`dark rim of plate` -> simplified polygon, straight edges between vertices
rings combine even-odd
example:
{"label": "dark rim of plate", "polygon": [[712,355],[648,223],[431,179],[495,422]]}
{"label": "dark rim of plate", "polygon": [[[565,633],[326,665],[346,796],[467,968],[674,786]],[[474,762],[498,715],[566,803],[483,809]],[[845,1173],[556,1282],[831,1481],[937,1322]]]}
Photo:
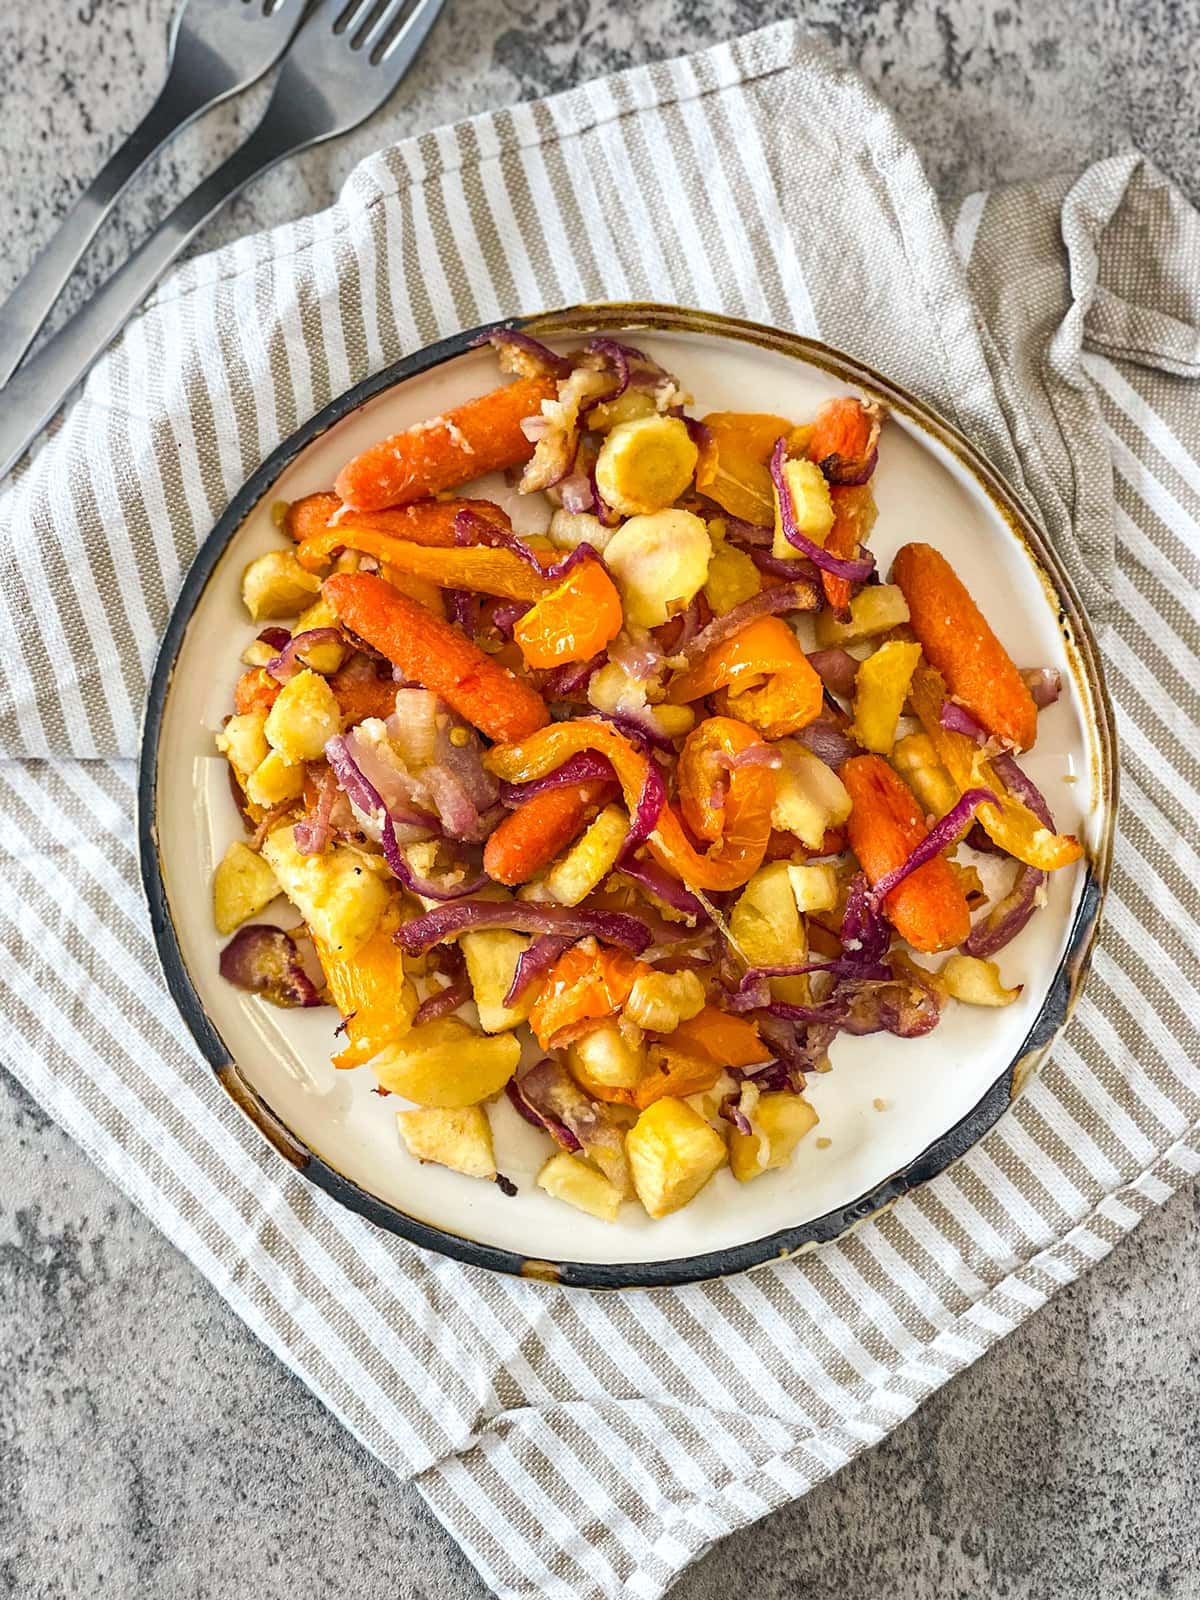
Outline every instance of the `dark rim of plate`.
{"label": "dark rim of plate", "polygon": [[[156,658],[144,718],[138,782],[138,837],[141,874],[157,950],[175,1005],[222,1086],[279,1153],[304,1176],[354,1212],[416,1244],[469,1264],[574,1288],[666,1287],[731,1275],[835,1239],[946,1169],[992,1128],[1065,1025],[1084,982],[1108,881],[1117,795],[1116,738],[1099,653],[1077,596],[1035,521],[971,443],[925,405],[871,369],[817,341],[722,315],[669,306],[618,303],[589,305],[491,323],[432,344],[360,382],[328,405],[275,449],[235,496],[200,549],[185,578]],[[1101,839],[1088,853],[1084,880],[1063,953],[1040,1010],[1018,1052],[972,1109],[902,1168],[846,1206],[749,1242],[690,1257],[619,1264],[543,1260],[472,1240],[413,1216],[374,1197],[325,1161],[287,1128],[239,1068],[211,1020],[184,962],[168,904],[159,850],[157,819],[158,754],[174,668],[193,614],[227,545],[283,472],[315,439],[378,394],[472,350],[490,331],[519,328],[543,338],[599,332],[675,331],[716,335],[800,359],[883,401],[941,444],[976,479],[1032,558],[1056,604],[1094,736],[1102,813]]]}

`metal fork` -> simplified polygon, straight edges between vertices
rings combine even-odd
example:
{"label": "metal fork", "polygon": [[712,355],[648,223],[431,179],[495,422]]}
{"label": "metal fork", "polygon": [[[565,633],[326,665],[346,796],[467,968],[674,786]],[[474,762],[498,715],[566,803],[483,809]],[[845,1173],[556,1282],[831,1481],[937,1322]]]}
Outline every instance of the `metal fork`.
{"label": "metal fork", "polygon": [[409,69],[445,0],[321,0],[305,22],[284,60],[265,114],[248,139],[177,207],[119,271],[102,286],[92,299],[16,373],[0,395],[0,478],[9,471],[48,420],[140,304],[144,296],[202,226],[227,201],[256,176],[290,154],[356,127],[386,101]]}
{"label": "metal fork", "polygon": [[22,359],[92,238],[133,178],[156,153],[203,112],[253,84],[275,64],[290,41],[304,12],[305,0],[184,0],[172,21],[168,39],[166,80],[150,110],[78,199],[0,309],[0,385],[5,384]]}

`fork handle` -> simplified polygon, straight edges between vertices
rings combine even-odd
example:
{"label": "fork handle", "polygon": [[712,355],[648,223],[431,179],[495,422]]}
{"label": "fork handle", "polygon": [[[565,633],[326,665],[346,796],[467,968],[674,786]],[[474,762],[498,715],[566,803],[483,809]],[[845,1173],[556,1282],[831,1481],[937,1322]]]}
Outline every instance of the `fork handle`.
{"label": "fork handle", "polygon": [[228,90],[171,70],[151,109],[70,208],[56,231],[0,308],[0,386],[5,385],[19,364],[91,240],[133,178],[154,154]]}
{"label": "fork handle", "polygon": [[11,379],[0,395],[0,479],[11,469],[50,418],[135,311],[149,291],[204,224],[226,202],[255,177],[313,139],[286,119],[267,116],[239,148],[188,196],[115,274],[95,294]]}

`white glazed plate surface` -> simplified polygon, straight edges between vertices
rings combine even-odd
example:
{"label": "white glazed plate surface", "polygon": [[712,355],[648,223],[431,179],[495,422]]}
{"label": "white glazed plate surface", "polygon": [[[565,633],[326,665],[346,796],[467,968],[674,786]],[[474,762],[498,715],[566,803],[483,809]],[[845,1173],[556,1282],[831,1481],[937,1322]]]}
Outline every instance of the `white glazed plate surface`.
{"label": "white glazed plate surface", "polygon": [[[269,483],[231,536],[190,612],[174,663],[159,661],[158,733],[157,804],[142,826],[156,836],[167,909],[189,984],[243,1077],[296,1139],[367,1195],[442,1232],[540,1262],[627,1265],[635,1282],[639,1265],[714,1256],[745,1246],[855,1205],[967,1116],[1019,1059],[1069,947],[1085,881],[1103,884],[1110,819],[1107,713],[1061,613],[1055,586],[972,468],[915,413],[893,405],[873,482],[879,510],[871,544],[885,576],[895,549],[914,538],[933,544],[950,558],[1018,665],[1060,667],[1065,687],[1059,703],[1041,714],[1037,746],[1022,762],[1046,795],[1060,829],[1080,835],[1092,862],[1051,876],[1048,904],[998,959],[1005,982],[1025,985],[1018,1002],[1000,1011],[950,1004],[937,1030],[920,1040],[839,1037],[831,1052],[833,1071],[810,1077],[808,1095],[821,1120],[786,1169],[741,1186],[726,1168],[682,1211],[656,1222],[628,1203],[614,1225],[595,1220],[538,1191],[533,1179],[551,1149],[545,1137],[521,1121],[503,1097],[491,1107],[498,1166],[520,1191],[509,1199],[495,1187],[410,1158],[396,1131],[397,1099],[376,1096],[370,1067],[340,1073],[331,1065],[336,1011],[282,1011],[230,987],[217,976],[220,941],[211,919],[211,872],[231,840],[244,835],[212,737],[230,711],[241,651],[255,633],[240,601],[240,576],[249,559],[281,542],[271,517],[272,503],[328,488],[343,463],[372,441],[445,409],[497,382],[494,356],[456,343],[460,352],[378,394],[315,437]],[[691,411],[769,410],[803,421],[828,397],[856,386],[824,369],[830,353],[785,351],[717,332],[697,326],[630,330],[628,337],[675,373],[696,399]],[[522,532],[544,524],[545,515],[491,479],[478,486],[508,506]],[[297,921],[280,900],[255,920]]]}

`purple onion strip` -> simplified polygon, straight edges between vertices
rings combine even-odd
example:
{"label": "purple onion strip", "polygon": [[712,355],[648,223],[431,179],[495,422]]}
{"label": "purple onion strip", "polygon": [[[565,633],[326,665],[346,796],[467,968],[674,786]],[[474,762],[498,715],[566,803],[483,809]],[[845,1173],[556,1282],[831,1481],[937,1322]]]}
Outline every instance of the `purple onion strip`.
{"label": "purple onion strip", "polygon": [[846,559],[835,556],[813,541],[799,529],[795,519],[794,507],[784,471],[786,452],[786,438],[781,436],[773,450],[770,465],[770,470],[777,494],[782,527],[786,541],[825,571],[849,582],[865,582],[876,568],[873,557]]}

